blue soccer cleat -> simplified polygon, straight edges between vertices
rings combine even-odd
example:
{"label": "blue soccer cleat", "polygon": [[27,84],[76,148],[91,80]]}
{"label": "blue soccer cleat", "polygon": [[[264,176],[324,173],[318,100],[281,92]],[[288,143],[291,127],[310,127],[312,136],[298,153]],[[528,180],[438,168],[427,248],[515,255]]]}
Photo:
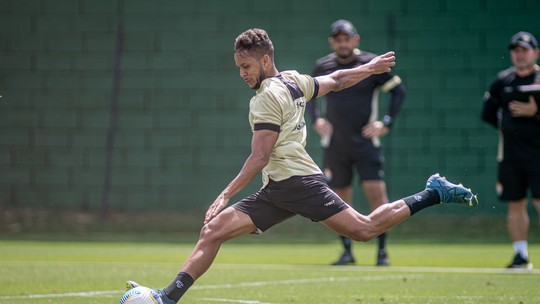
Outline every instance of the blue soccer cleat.
{"label": "blue soccer cleat", "polygon": [[[178,303],[168,298],[167,294],[162,290],[155,290],[155,292],[159,294],[161,298],[161,303],[166,304],[176,304]],[[130,290],[137,287],[141,287],[141,285],[133,281],[127,281],[126,284],[126,290]]]}
{"label": "blue soccer cleat", "polygon": [[477,195],[473,194],[470,189],[466,188],[461,184],[456,185],[448,181],[445,177],[441,177],[437,172],[429,178],[426,184],[426,189],[432,189],[437,191],[440,197],[440,202],[445,204],[452,203],[458,204],[465,205],[469,207],[474,207],[478,205]]}
{"label": "blue soccer cleat", "polygon": [[141,286],[137,283],[133,281],[127,281],[126,284],[126,290],[128,290],[138,287],[139,287]]}
{"label": "blue soccer cleat", "polygon": [[163,302],[163,304],[176,304],[177,302],[172,300],[168,298],[168,296],[165,292],[164,290],[160,290],[156,291],[161,295],[161,298]]}

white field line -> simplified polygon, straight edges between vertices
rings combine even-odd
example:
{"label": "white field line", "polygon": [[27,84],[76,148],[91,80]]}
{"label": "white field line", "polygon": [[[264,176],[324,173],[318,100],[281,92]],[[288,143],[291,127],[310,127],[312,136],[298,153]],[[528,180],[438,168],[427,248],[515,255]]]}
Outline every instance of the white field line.
{"label": "white field line", "polygon": [[[343,267],[299,265],[261,264],[215,264],[214,268],[256,269],[301,270],[318,270],[347,271],[347,272],[364,270],[386,272],[399,272],[412,273],[476,273],[480,274],[485,273],[498,273],[532,275],[540,275],[540,270],[512,270],[493,268],[461,268],[439,267],[385,267],[363,266],[349,266]],[[402,279],[401,275],[381,275],[371,276],[339,277],[327,277],[308,279],[296,279],[265,281],[251,282],[245,282],[234,284],[204,285],[195,285],[190,289],[197,290],[224,289],[267,286],[272,285],[305,284],[323,282],[368,281],[395,279]],[[45,294],[26,295],[14,296],[0,296],[0,300],[13,299],[28,299],[49,298],[72,297],[116,296],[123,292],[120,290],[111,290],[107,291],[97,291]],[[232,301],[236,303],[241,303],[264,304],[256,301],[247,301],[223,299],[214,299],[214,301]],[[421,275],[415,275],[415,277],[421,277]]]}
{"label": "white field line", "polygon": [[238,303],[247,304],[271,304],[273,303],[266,302],[262,302],[251,300],[236,300],[230,299],[212,298],[196,298],[199,300],[209,301],[218,302]]}
{"label": "white field line", "polygon": [[495,268],[477,268],[455,267],[430,267],[412,266],[414,267],[398,266],[383,267],[377,266],[355,266],[351,265],[345,266],[327,266],[305,265],[266,264],[217,264],[213,267],[240,269],[244,268],[251,269],[255,268],[259,269],[290,270],[327,270],[345,272],[372,271],[382,272],[431,273],[462,273],[477,274],[490,273],[523,274],[540,275],[540,269],[517,269]]}
{"label": "white field line", "polygon": [[[325,282],[335,282],[358,281],[365,281],[386,280],[397,276],[382,275],[378,276],[350,277],[341,278],[328,277],[309,279],[300,279],[278,280],[270,281],[248,282],[244,282],[236,284],[203,285],[196,285],[190,288],[193,290],[228,289],[250,287],[259,287],[273,285],[302,284]],[[90,297],[104,295],[117,295],[123,291],[111,290],[109,291],[100,291],[78,292],[69,293],[47,294],[12,296],[0,296],[0,299],[26,299],[47,298],[70,297]]]}
{"label": "white field line", "polygon": [[115,290],[113,291],[99,291],[77,292],[68,293],[48,294],[25,295],[17,296],[0,296],[0,300],[9,299],[31,299],[52,298],[75,297],[84,297],[103,296],[107,296],[113,294],[120,294],[122,291]]}
{"label": "white field line", "polygon": [[250,282],[246,282],[235,284],[204,285],[200,286],[194,286],[190,289],[227,289],[249,287],[258,287],[274,285],[306,284],[313,283],[320,283],[325,282],[329,283],[336,282],[359,281],[373,281],[393,279],[401,279],[403,276],[381,275],[376,276],[342,277],[334,278],[336,277],[327,277],[307,279],[296,279],[278,280],[268,281]]}

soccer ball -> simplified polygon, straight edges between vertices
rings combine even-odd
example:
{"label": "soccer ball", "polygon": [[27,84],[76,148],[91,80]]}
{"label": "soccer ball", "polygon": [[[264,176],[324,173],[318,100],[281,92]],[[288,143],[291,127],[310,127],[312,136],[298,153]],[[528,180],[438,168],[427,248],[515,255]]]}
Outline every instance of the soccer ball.
{"label": "soccer ball", "polygon": [[125,292],[121,299],[120,298],[119,304],[163,304],[160,294],[149,288],[141,286],[130,289]]}

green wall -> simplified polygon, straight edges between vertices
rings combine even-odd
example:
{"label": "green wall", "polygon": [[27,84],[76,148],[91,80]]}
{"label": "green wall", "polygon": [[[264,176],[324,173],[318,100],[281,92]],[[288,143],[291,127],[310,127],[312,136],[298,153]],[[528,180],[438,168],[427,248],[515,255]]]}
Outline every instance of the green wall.
{"label": "green wall", "polygon": [[[536,0],[498,1],[403,0],[399,1],[358,0],[354,1],[265,1],[181,0],[177,1],[109,0],[1,0],[0,9],[0,208],[42,208],[98,211],[105,207],[119,211],[161,209],[177,211],[206,208],[239,170],[250,151],[251,134],[247,120],[248,102],[253,93],[240,79],[232,57],[233,41],[240,32],[253,27],[266,28],[274,42],[278,69],[295,69],[309,74],[315,60],[329,52],[326,40],[331,22],[340,18],[352,19],[361,34],[361,48],[373,52],[396,51],[398,64],[395,69],[407,86],[408,96],[391,135],[384,139],[390,197],[395,199],[422,189],[428,175],[438,172],[465,183],[480,193],[481,212],[499,214],[502,208],[494,195],[496,132],[479,120],[483,93],[498,71],[510,65],[507,48],[511,34],[524,29],[540,37],[540,2]],[[321,159],[318,138],[311,132],[308,147],[315,159]],[[239,197],[259,189],[260,182],[257,178]],[[448,212],[465,212],[459,208],[448,208]],[[354,201],[366,201],[359,194]]]}

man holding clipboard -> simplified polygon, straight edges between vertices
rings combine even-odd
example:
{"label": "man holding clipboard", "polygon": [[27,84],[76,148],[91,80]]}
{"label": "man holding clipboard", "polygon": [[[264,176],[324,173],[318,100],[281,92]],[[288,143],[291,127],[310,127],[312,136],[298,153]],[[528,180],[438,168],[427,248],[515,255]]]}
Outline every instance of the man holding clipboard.
{"label": "man holding clipboard", "polygon": [[508,203],[508,211],[507,218],[509,234],[513,242],[515,256],[507,268],[524,268],[531,269],[533,265],[529,262],[527,237],[529,228],[529,218],[527,210],[529,190],[536,210],[540,213],[540,114],[539,110],[540,94],[540,67],[536,64],[540,53],[536,38],[528,32],[518,32],[512,37],[509,47],[513,66],[498,73],[497,78],[485,94],[482,112],[482,119],[498,129],[499,133],[498,162],[498,177],[496,187],[500,200]]}

